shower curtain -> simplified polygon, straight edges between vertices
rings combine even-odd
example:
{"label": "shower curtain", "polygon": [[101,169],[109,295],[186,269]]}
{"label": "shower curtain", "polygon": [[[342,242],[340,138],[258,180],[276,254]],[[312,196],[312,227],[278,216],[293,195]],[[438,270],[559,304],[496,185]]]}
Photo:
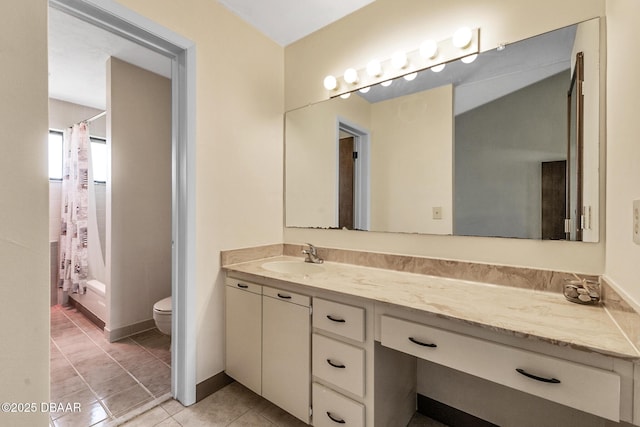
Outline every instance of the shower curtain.
{"label": "shower curtain", "polygon": [[89,175],[89,151],[90,147],[88,127],[87,123],[83,122],[75,125],[64,132],[63,173],[61,211],[61,234],[59,243],[60,269],[59,275],[60,279],[59,287],[68,292],[81,293],[86,292],[86,283],[88,276],[88,195]]}

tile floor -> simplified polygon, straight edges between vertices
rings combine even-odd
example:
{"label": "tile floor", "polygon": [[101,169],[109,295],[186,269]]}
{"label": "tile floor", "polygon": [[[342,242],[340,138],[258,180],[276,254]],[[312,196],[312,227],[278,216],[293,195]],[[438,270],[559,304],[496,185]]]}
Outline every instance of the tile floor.
{"label": "tile floor", "polygon": [[[192,406],[185,408],[178,402],[174,400],[169,400],[122,425],[128,427],[149,427],[153,426],[164,427],[296,427],[303,427],[307,425],[292,416],[236,382],[234,382]],[[448,427],[443,424],[416,413],[408,427]]]}
{"label": "tile floor", "polygon": [[51,402],[81,403],[81,412],[50,413],[51,426],[57,427],[70,426],[103,426],[115,424],[115,420],[140,407],[170,393],[171,369],[170,338],[153,329],[110,344],[104,337],[102,331],[74,308],[56,305],[51,308],[51,354],[50,358],[51,374]]}

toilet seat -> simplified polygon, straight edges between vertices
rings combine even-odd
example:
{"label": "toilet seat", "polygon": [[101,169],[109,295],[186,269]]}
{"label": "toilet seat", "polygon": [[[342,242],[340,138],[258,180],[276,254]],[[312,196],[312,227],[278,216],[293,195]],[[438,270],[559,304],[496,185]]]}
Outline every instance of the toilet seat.
{"label": "toilet seat", "polygon": [[153,318],[155,322],[157,329],[162,333],[166,335],[171,335],[172,323],[172,302],[171,297],[167,297],[157,302],[153,306]]}
{"label": "toilet seat", "polygon": [[172,311],[172,304],[171,297],[167,297],[155,303],[153,307],[154,312],[161,314],[163,313],[170,314]]}

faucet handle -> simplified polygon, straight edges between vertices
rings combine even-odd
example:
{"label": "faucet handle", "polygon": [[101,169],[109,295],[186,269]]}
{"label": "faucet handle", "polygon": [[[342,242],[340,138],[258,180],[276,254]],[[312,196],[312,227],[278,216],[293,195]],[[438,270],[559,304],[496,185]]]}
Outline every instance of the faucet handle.
{"label": "faucet handle", "polygon": [[307,256],[305,260],[305,262],[314,263],[322,263],[323,261],[317,254],[317,250],[315,246],[314,245],[310,243],[305,243],[309,246],[307,247],[309,248],[301,250],[303,251],[301,252]]}

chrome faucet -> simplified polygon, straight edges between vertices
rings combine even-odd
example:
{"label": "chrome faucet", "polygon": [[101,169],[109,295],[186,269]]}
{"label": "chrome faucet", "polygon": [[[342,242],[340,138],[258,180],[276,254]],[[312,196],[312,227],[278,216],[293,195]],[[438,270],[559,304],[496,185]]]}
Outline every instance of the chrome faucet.
{"label": "chrome faucet", "polygon": [[321,264],[324,260],[317,255],[317,250],[315,246],[307,242],[308,248],[302,250],[302,253],[306,255],[305,262],[312,263]]}

